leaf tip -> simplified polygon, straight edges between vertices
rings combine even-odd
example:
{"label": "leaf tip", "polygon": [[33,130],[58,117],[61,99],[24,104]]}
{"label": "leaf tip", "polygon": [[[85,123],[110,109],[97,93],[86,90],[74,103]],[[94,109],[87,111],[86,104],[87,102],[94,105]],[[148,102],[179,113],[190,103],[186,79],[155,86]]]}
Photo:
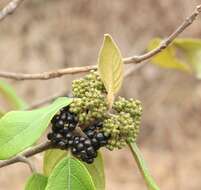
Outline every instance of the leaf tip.
{"label": "leaf tip", "polygon": [[105,35],[104,33],[104,41],[113,41],[112,36],[110,34],[106,33]]}

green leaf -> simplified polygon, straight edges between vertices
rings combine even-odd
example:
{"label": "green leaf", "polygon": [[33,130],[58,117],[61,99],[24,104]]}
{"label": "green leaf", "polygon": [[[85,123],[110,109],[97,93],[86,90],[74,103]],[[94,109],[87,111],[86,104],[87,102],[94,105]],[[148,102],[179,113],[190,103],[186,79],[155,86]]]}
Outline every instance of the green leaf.
{"label": "green leaf", "polygon": [[50,175],[52,171],[59,162],[61,160],[65,157],[67,156],[67,151],[56,149],[52,149],[45,151],[43,162],[43,169],[44,175],[48,176]]}
{"label": "green leaf", "polygon": [[139,169],[144,179],[149,190],[160,190],[160,189],[155,182],[150,173],[143,158],[139,149],[137,145],[138,144],[132,143],[130,143],[128,144],[137,163]]}
{"label": "green leaf", "polygon": [[[176,47],[172,44],[160,53],[153,57],[151,60],[152,63],[160,66],[164,68],[174,69],[183,70],[181,71],[191,72],[191,68],[184,62],[177,57],[177,54]],[[161,40],[162,39],[155,38],[157,39],[153,39],[149,44],[148,49],[150,51],[156,48],[160,44]]]}
{"label": "green leaf", "polygon": [[122,85],[123,79],[123,59],[121,53],[119,49],[115,43],[110,35],[106,34],[104,37],[104,40],[103,45],[100,51],[98,59],[98,70],[101,78],[103,82],[108,93],[108,100],[110,107],[112,106],[114,99],[115,94],[119,91]]}
{"label": "green leaf", "polygon": [[197,39],[178,39],[176,40],[175,40],[174,44],[176,47],[176,48],[180,50],[183,55],[183,59],[191,68],[191,69],[195,74],[197,78],[201,79],[201,40]]}
{"label": "green leaf", "polygon": [[[104,190],[105,188],[105,179],[104,168],[103,159],[101,154],[99,151],[98,155],[93,164],[88,164],[84,163],[84,164],[91,176],[93,181],[96,188],[96,190]],[[61,150],[57,149],[51,149],[46,151],[44,156],[43,167],[44,175],[49,176],[52,172],[52,171],[56,166],[63,158],[67,157],[68,152],[66,151]]]}
{"label": "green leaf", "polygon": [[25,186],[25,190],[45,190],[45,188],[47,184],[47,180],[48,178],[40,174],[36,173],[35,173],[31,176],[30,176]]}
{"label": "green leaf", "polygon": [[93,164],[88,164],[84,163],[92,178],[96,188],[96,190],[105,190],[105,180],[104,165],[102,156],[100,152],[99,151],[98,155]]}
{"label": "green leaf", "polygon": [[5,159],[7,159],[13,156],[34,144],[40,137],[41,136],[48,126],[52,118],[61,108],[66,106],[70,104],[72,101],[71,99],[63,97],[59,98],[50,105],[44,108],[37,109],[32,111],[13,111],[9,112],[0,119],[0,160]]}
{"label": "green leaf", "polygon": [[26,109],[28,107],[26,103],[18,96],[17,95],[15,91],[10,85],[5,82],[1,80],[0,81],[0,94],[2,94],[6,100],[10,103],[13,109],[22,110],[22,109]]}
{"label": "green leaf", "polygon": [[78,160],[72,157],[67,157],[69,158],[65,158],[59,162],[59,163],[54,169],[49,177],[47,186],[45,190],[91,190],[95,190],[95,187],[91,177],[85,166]]}

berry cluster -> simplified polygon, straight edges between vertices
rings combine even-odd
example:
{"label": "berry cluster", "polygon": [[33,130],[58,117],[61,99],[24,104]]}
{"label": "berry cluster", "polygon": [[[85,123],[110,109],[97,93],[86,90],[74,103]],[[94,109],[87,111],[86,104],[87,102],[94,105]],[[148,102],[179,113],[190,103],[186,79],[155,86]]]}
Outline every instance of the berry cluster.
{"label": "berry cluster", "polygon": [[[52,120],[52,132],[48,134],[48,139],[57,147],[61,149],[70,149],[73,155],[74,155],[83,161],[91,164],[97,155],[97,151],[99,148],[104,146],[111,150],[115,148],[121,149],[129,142],[135,142],[139,132],[142,110],[141,102],[137,100],[121,98],[114,102],[112,109],[112,113],[108,113],[108,106],[106,97],[107,93],[103,83],[100,78],[100,77],[96,71],[93,71],[81,79],[74,80],[72,85],[73,101],[69,106],[61,110]],[[77,129],[81,129],[82,137],[77,131]]]}
{"label": "berry cluster", "polygon": [[78,116],[79,122],[80,124],[89,125],[95,121],[100,120],[101,120],[105,117],[107,110],[106,91],[98,73],[94,71],[91,71],[90,74],[89,74],[82,78],[77,80],[74,80],[72,86],[72,90],[74,98],[74,99],[70,106],[70,111],[77,114]]}
{"label": "berry cluster", "polygon": [[113,108],[113,110],[117,113],[113,114],[110,114],[108,118],[104,120],[103,125],[103,130],[106,134],[110,134],[110,138],[108,142],[107,147],[109,150],[114,150],[112,149],[116,148],[120,149],[126,146],[127,142],[135,142],[139,133],[141,117],[142,113],[142,107],[140,101],[131,99],[130,100],[126,100],[126,99],[120,97],[119,100],[114,103]]}
{"label": "berry cluster", "polygon": [[87,163],[93,163],[94,159],[97,155],[97,150],[103,146],[107,144],[109,136],[104,135],[104,133],[100,131],[103,125],[99,122],[92,125],[83,130],[84,134],[84,136],[78,136],[76,133],[75,129],[78,122],[77,118],[75,114],[69,111],[69,107],[66,107],[60,111],[60,113],[54,116],[51,122],[52,124],[52,132],[48,134],[48,138],[57,148],[64,149],[70,149],[73,155],[74,155],[79,158],[83,161]]}
{"label": "berry cluster", "polygon": [[119,97],[117,101],[114,102],[113,107],[114,110],[119,113],[122,112],[129,113],[132,118],[133,118],[133,122],[137,125],[140,125],[141,118],[142,112],[142,105],[140,101],[139,100],[129,99],[128,100],[122,97]]}
{"label": "berry cluster", "polygon": [[122,112],[116,115],[114,114],[112,114],[108,119],[104,120],[103,127],[104,125],[103,129],[106,134],[110,134],[110,138],[108,141],[107,148],[110,150],[114,150],[112,149],[116,148],[120,149],[126,146],[127,142],[134,142],[139,132],[139,127],[134,125],[133,120],[130,115],[131,114],[127,113]]}

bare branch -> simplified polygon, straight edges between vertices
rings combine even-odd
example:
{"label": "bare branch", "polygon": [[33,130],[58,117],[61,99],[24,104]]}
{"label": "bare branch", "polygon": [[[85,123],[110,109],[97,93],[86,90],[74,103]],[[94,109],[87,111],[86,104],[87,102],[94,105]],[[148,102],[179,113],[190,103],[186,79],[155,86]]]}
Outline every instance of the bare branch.
{"label": "bare branch", "polygon": [[0,21],[4,20],[7,16],[13,14],[13,13],[20,5],[24,0],[13,0],[9,2],[0,12]]}
{"label": "bare branch", "polygon": [[19,80],[46,80],[60,77],[64,75],[71,74],[75,74],[88,72],[88,71],[97,69],[97,67],[96,65],[93,65],[89,66],[77,67],[61,69],[53,71],[43,72],[45,73],[31,74],[14,73],[10,72],[0,72],[0,77],[5,78]]}
{"label": "bare branch", "polygon": [[129,64],[130,63],[139,63],[146,60],[151,58],[159,53],[163,50],[167,48],[173,41],[176,38],[187,28],[195,21],[197,17],[201,12],[201,5],[198,5],[190,16],[186,18],[180,26],[168,37],[162,41],[158,47],[149,52],[144,54],[144,55],[139,56],[135,56],[128,58],[125,59],[124,62]]}
{"label": "bare branch", "polygon": [[[0,71],[0,76],[1,78],[5,78],[17,80],[46,80],[61,77],[68,74],[75,74],[88,72],[88,71],[97,69],[97,65],[89,65],[91,66],[76,67],[60,69],[59,70],[51,71],[40,73],[32,74],[16,73]],[[137,64],[149,59],[156,55],[169,46],[176,37],[177,37],[188,27],[195,21],[197,17],[201,12],[201,5],[200,5],[196,7],[196,8],[190,16],[186,18],[184,22],[173,32],[170,36],[163,40],[159,46],[153,50],[142,55],[125,58],[123,60],[125,64]]]}

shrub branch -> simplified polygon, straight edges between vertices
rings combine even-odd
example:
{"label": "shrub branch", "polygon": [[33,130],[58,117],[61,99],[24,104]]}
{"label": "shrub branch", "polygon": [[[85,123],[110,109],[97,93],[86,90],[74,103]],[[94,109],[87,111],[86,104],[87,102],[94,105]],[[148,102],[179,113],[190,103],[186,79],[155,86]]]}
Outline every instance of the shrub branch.
{"label": "shrub branch", "polygon": [[[195,21],[197,17],[201,12],[201,5],[198,5],[195,9],[191,14],[191,15],[184,20],[181,25],[179,25],[177,29],[168,37],[163,40],[158,47],[142,55],[129,57],[123,59],[124,63],[127,64],[137,64],[142,63],[142,62],[151,58],[159,53],[168,47],[173,41],[176,38],[187,28]],[[19,73],[0,71],[0,76],[1,78],[5,78],[17,80],[46,80],[61,77],[65,75],[72,74],[84,73],[94,69],[98,69],[96,65],[88,65],[90,66],[76,67],[66,68],[53,71],[51,71],[40,73],[31,74]]]}
{"label": "shrub branch", "polygon": [[[50,142],[47,142],[40,144],[34,147],[29,149],[22,153],[10,159],[6,160],[0,161],[0,168],[16,163],[20,162],[25,162],[25,158],[26,159],[32,156],[42,152],[51,148],[53,148],[52,144]],[[23,161],[22,160],[23,157]]]}

